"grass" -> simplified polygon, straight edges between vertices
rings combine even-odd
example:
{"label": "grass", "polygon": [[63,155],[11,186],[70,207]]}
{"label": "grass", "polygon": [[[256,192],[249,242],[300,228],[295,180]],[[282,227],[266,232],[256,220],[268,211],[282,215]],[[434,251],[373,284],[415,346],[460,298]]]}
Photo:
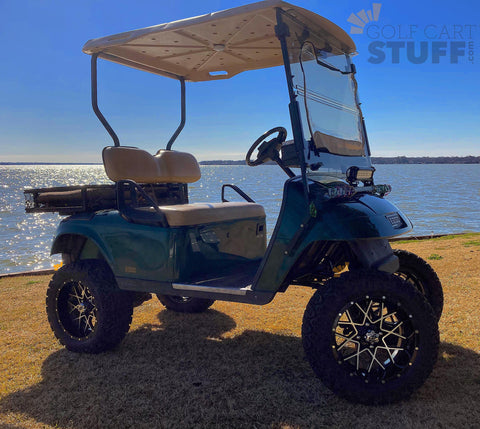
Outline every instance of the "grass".
{"label": "grass", "polygon": [[131,330],[121,345],[114,351],[94,356],[69,353],[56,342],[46,320],[44,302],[48,277],[0,278],[0,428],[5,428],[182,427],[256,428],[352,427],[393,428],[424,427],[439,428],[480,426],[480,334],[478,310],[480,299],[480,250],[479,246],[465,247],[466,241],[478,239],[478,235],[474,237],[454,237],[446,249],[436,250],[436,239],[393,244],[426,258],[434,252],[443,258],[428,261],[440,276],[445,292],[445,307],[440,326],[442,343],[438,362],[427,383],[408,401],[384,407],[369,407],[347,403],[330,393],[313,374],[303,355],[300,333],[303,313],[312,291],[292,286],[285,294],[279,294],[270,305],[260,307],[216,301],[211,310],[199,315],[184,315],[166,311],[155,298],[136,309]]}
{"label": "grass", "polygon": [[[427,257],[429,258],[426,259],[431,260],[440,260],[444,258],[440,255],[436,253],[434,253]],[[439,250],[438,248],[435,250]]]}

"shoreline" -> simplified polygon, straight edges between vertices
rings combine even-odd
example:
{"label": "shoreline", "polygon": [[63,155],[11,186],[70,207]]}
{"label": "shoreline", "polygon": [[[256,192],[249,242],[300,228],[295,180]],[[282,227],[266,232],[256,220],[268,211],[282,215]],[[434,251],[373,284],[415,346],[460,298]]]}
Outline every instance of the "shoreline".
{"label": "shoreline", "polygon": [[4,278],[19,277],[26,276],[30,276],[51,275],[52,274],[56,271],[53,269],[43,269],[39,270],[35,270],[18,272],[10,273],[0,274],[0,279]]}
{"label": "shoreline", "polygon": [[[465,164],[469,165],[476,164],[480,164],[480,155],[452,156],[438,156],[434,157],[426,156],[407,156],[400,155],[396,156],[371,156],[372,164],[383,164],[394,165],[398,164],[405,165],[422,165],[426,164],[441,165],[449,164],[453,165],[458,164]],[[99,166],[104,165],[100,162],[49,162],[21,161],[17,162],[13,161],[0,161],[0,166],[41,166],[56,165],[60,166],[65,165],[95,165]],[[214,159],[216,160],[205,160],[199,161],[199,165],[246,165],[245,159],[235,160],[230,159],[226,160]],[[272,161],[268,161],[265,165],[277,165]]]}
{"label": "shoreline", "polygon": [[[389,239],[389,242],[412,241],[421,241],[449,236],[453,237],[458,236],[460,237],[464,235],[473,234],[480,234],[480,232],[466,232],[464,233],[440,234],[436,234],[420,236],[408,236],[404,237],[400,236]],[[46,269],[25,271],[10,273],[0,274],[0,279],[7,278],[29,276],[52,275],[55,271],[55,269]]]}

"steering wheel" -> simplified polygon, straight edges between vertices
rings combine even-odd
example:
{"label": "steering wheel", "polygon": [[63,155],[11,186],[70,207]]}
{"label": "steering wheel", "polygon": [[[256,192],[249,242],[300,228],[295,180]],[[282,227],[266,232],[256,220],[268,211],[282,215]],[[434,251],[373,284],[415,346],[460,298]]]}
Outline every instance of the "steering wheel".
{"label": "steering wheel", "polygon": [[[285,127],[276,127],[266,132],[255,141],[248,151],[246,157],[246,163],[250,166],[257,166],[262,164],[269,160],[273,160],[276,161],[280,159],[279,154],[282,144],[286,140],[287,134]],[[257,158],[252,161],[251,156],[256,147],[259,146],[258,151]],[[274,138],[266,142],[266,138],[275,133],[279,134]]]}

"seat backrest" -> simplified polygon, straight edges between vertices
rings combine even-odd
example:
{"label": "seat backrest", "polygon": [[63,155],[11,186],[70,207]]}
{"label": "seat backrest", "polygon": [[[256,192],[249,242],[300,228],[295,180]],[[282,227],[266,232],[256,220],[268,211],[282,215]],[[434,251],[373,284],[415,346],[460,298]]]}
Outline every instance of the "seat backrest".
{"label": "seat backrest", "polygon": [[108,177],[115,182],[121,180],[132,180],[138,183],[193,183],[200,179],[201,175],[199,166],[194,156],[188,153],[166,150],[161,150],[154,156],[147,152],[136,147],[116,146],[109,146],[104,148],[102,154],[105,171]]}

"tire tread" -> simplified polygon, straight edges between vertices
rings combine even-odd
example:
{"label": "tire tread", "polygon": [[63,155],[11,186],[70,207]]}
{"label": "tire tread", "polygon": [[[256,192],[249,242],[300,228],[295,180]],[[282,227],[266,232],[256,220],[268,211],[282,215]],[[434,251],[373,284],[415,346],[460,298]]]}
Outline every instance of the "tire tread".
{"label": "tire tread", "polygon": [[[438,325],[432,308],[422,294],[414,287],[400,278],[389,274],[376,271],[359,271],[343,273],[340,277],[332,278],[326,283],[325,288],[316,291],[308,304],[304,315],[302,327],[302,339],[306,357],[315,373],[320,378],[324,384],[336,394],[352,402],[373,405],[393,403],[407,398],[424,383],[431,372],[437,359],[439,343]],[[380,384],[366,386],[363,382],[353,382],[346,370],[338,371],[339,365],[334,359],[329,338],[331,334],[331,326],[326,321],[333,321],[340,308],[353,297],[366,292],[371,293],[379,290],[386,281],[394,294],[406,298],[416,310],[416,317],[420,318],[424,333],[421,337],[423,354],[421,359],[417,359],[414,364],[415,371],[410,370],[400,379],[391,381],[384,385]],[[383,287],[383,292],[389,292]]]}
{"label": "tire tread", "polygon": [[[76,352],[96,354],[112,349],[121,342],[130,328],[133,312],[132,295],[128,292],[120,290],[117,285],[114,276],[106,262],[97,260],[81,260],[61,267],[54,275],[47,289],[46,304],[46,310],[49,323],[56,337],[68,350]],[[98,310],[102,312],[97,319],[97,327],[92,337],[82,340],[69,335],[58,320],[56,308],[56,297],[64,283],[70,280],[78,279],[86,282],[89,289],[94,296]]]}

